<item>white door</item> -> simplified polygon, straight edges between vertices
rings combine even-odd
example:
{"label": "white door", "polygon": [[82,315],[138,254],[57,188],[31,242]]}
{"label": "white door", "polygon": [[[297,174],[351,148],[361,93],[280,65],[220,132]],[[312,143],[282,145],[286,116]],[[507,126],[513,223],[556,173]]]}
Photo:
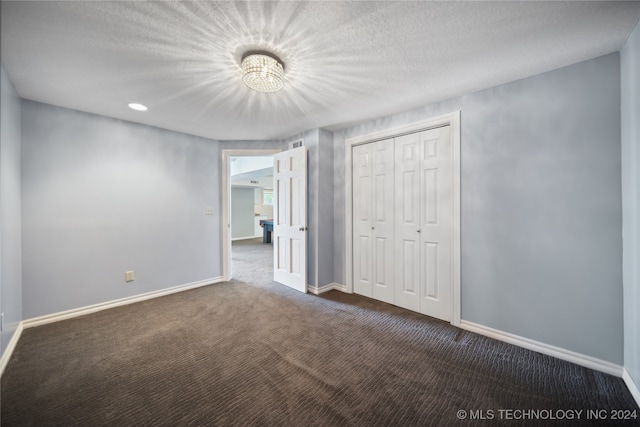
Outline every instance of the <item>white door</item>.
{"label": "white door", "polygon": [[452,158],[450,126],[445,126],[420,133],[421,181],[420,217],[421,255],[421,291],[420,312],[450,322],[452,307],[451,303],[452,279],[451,271],[452,263],[451,251],[452,245],[452,196]]}
{"label": "white door", "polygon": [[420,231],[420,139],[419,132],[395,138],[395,203],[396,207],[395,220],[396,225],[395,250],[396,267],[395,272],[395,305],[414,311],[419,311],[420,305]]}
{"label": "white door", "polygon": [[297,148],[283,152],[274,155],[274,226],[273,233],[274,255],[274,280],[280,283],[306,293],[307,289],[306,279],[307,275],[307,238],[306,198],[307,184],[307,162],[306,147],[302,146]]}
{"label": "white door", "polygon": [[394,152],[393,139],[373,142],[372,163],[372,173],[373,203],[372,207],[373,231],[373,298],[389,303],[394,303],[394,213],[395,206],[393,202],[394,186]]}
{"label": "white door", "polygon": [[452,162],[450,127],[446,126],[396,138],[395,144],[396,156],[396,257],[395,304],[416,311],[447,321],[451,320],[452,307],[451,303],[452,279],[451,273],[452,259],[451,253],[452,241]]}
{"label": "white door", "polygon": [[372,244],[373,236],[372,203],[373,192],[372,185],[372,152],[373,144],[366,144],[353,147],[352,151],[353,219],[353,281],[355,293],[369,297],[373,297]]}
{"label": "white door", "polygon": [[393,166],[393,139],[352,147],[353,195],[353,228],[354,292],[389,303],[394,303],[393,281],[394,277],[394,241]]}

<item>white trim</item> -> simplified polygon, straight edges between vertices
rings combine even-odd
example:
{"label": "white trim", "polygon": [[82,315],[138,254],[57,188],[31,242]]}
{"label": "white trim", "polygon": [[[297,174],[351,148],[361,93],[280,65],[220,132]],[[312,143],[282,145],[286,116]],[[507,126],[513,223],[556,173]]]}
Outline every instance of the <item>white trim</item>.
{"label": "white trim", "polygon": [[569,350],[540,342],[471,322],[462,320],[460,326],[463,329],[534,351],[577,364],[595,370],[619,377],[623,377],[623,366]]}
{"label": "white trim", "polygon": [[334,283],[333,285],[333,289],[339,291],[346,293],[351,293],[353,292],[349,292],[346,285],[337,283]]}
{"label": "white trim", "polygon": [[319,287],[310,285],[307,286],[307,290],[311,293],[317,295],[336,289],[336,283],[329,283],[331,284],[324,285]]}
{"label": "white trim", "polygon": [[460,326],[461,320],[461,237],[460,229],[461,221],[460,213],[461,209],[461,178],[461,156],[460,152],[461,146],[461,134],[460,111],[450,114],[450,123],[452,134],[453,163],[452,178],[453,193],[452,208],[453,223],[452,238],[452,311],[451,325]]}
{"label": "white trim", "polygon": [[41,316],[29,319],[23,321],[24,328],[29,328],[77,317],[96,312],[116,307],[130,304],[167,295],[209,285],[222,282],[222,277],[217,277],[187,284],[177,286],[157,291],[150,292],[120,299],[105,302],[51,314]]}
{"label": "white trim", "polygon": [[451,113],[416,122],[346,139],[345,144],[345,211],[346,271],[345,284],[342,291],[353,294],[353,277],[352,265],[353,261],[352,246],[352,160],[351,152],[354,145],[385,139],[430,128],[448,125],[453,129],[451,133],[453,156],[453,166],[452,171],[453,177],[452,248],[452,298],[451,325],[460,326],[461,317],[460,266],[460,142],[461,135],[460,126],[460,110]]}
{"label": "white trim", "polygon": [[347,138],[345,141],[345,174],[344,178],[345,184],[345,197],[344,201],[345,207],[345,258],[346,256],[345,266],[346,274],[344,287],[344,291],[348,293],[353,293],[353,230],[352,219],[353,215],[352,166],[352,148],[355,142],[353,138]]}
{"label": "white trim", "polygon": [[460,110],[454,112],[403,125],[385,129],[367,134],[349,138],[346,140],[347,144],[353,145],[370,142],[378,140],[386,139],[400,135],[425,130],[428,128],[442,126],[448,124],[452,124],[455,119],[460,117]]}
{"label": "white trim", "polygon": [[248,157],[263,156],[271,156],[282,151],[281,149],[226,149],[222,151],[221,159],[222,165],[222,174],[221,178],[222,184],[221,216],[222,242],[222,279],[226,281],[230,280],[230,276],[232,271],[230,254],[231,252],[231,240],[229,235],[230,223],[229,219],[230,215],[230,205],[229,201],[230,193],[230,179],[229,175],[230,171],[230,158],[233,156],[244,156]]}
{"label": "white trim", "polygon": [[254,236],[238,237],[230,239],[233,241],[248,240],[258,239],[258,238],[262,239],[264,237],[261,235],[257,235],[259,236]]}
{"label": "white trim", "polygon": [[24,322],[21,321],[14,332],[12,337],[7,346],[0,359],[0,377],[1,377],[19,340],[21,336],[22,332],[24,328]]}
{"label": "white trim", "polygon": [[622,378],[627,386],[630,392],[635,400],[637,405],[640,406],[640,390],[638,386],[630,375],[626,368],[623,368]]}

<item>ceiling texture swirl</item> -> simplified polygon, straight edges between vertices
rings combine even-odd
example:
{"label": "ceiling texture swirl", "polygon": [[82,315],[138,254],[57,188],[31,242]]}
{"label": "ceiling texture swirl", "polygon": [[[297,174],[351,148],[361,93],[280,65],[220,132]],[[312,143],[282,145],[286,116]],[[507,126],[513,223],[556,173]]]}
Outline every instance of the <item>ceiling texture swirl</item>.
{"label": "ceiling texture swirl", "polygon": [[[620,50],[640,16],[640,2],[556,1],[509,2],[289,1],[2,1],[1,58],[18,92],[22,98],[220,140],[277,139],[318,127],[334,130],[541,73]],[[254,50],[271,52],[285,63],[284,89],[274,93],[257,93],[242,83],[241,59],[245,52]],[[133,101],[150,107],[146,112],[135,112],[126,106]]]}

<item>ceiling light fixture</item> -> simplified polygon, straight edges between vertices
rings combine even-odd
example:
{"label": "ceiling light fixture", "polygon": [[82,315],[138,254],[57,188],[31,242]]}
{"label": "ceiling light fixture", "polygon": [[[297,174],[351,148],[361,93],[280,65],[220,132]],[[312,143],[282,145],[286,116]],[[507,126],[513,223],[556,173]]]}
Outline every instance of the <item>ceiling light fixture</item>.
{"label": "ceiling light fixture", "polygon": [[129,108],[130,108],[137,111],[147,111],[148,109],[148,107],[142,104],[136,103],[130,103],[128,104]]}
{"label": "ceiling light fixture", "polygon": [[279,58],[270,53],[262,51],[251,51],[244,54],[242,58],[241,65],[243,73],[243,82],[250,88],[259,92],[278,92],[284,85],[284,64]]}

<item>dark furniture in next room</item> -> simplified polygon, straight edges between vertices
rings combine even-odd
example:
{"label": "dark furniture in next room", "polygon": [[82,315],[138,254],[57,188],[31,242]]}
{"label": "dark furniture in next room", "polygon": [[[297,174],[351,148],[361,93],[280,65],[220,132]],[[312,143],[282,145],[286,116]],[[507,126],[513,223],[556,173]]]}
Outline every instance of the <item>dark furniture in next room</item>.
{"label": "dark furniture in next room", "polygon": [[271,243],[271,236],[273,229],[273,219],[269,219],[267,220],[260,220],[259,225],[264,228],[263,229],[263,243]]}

